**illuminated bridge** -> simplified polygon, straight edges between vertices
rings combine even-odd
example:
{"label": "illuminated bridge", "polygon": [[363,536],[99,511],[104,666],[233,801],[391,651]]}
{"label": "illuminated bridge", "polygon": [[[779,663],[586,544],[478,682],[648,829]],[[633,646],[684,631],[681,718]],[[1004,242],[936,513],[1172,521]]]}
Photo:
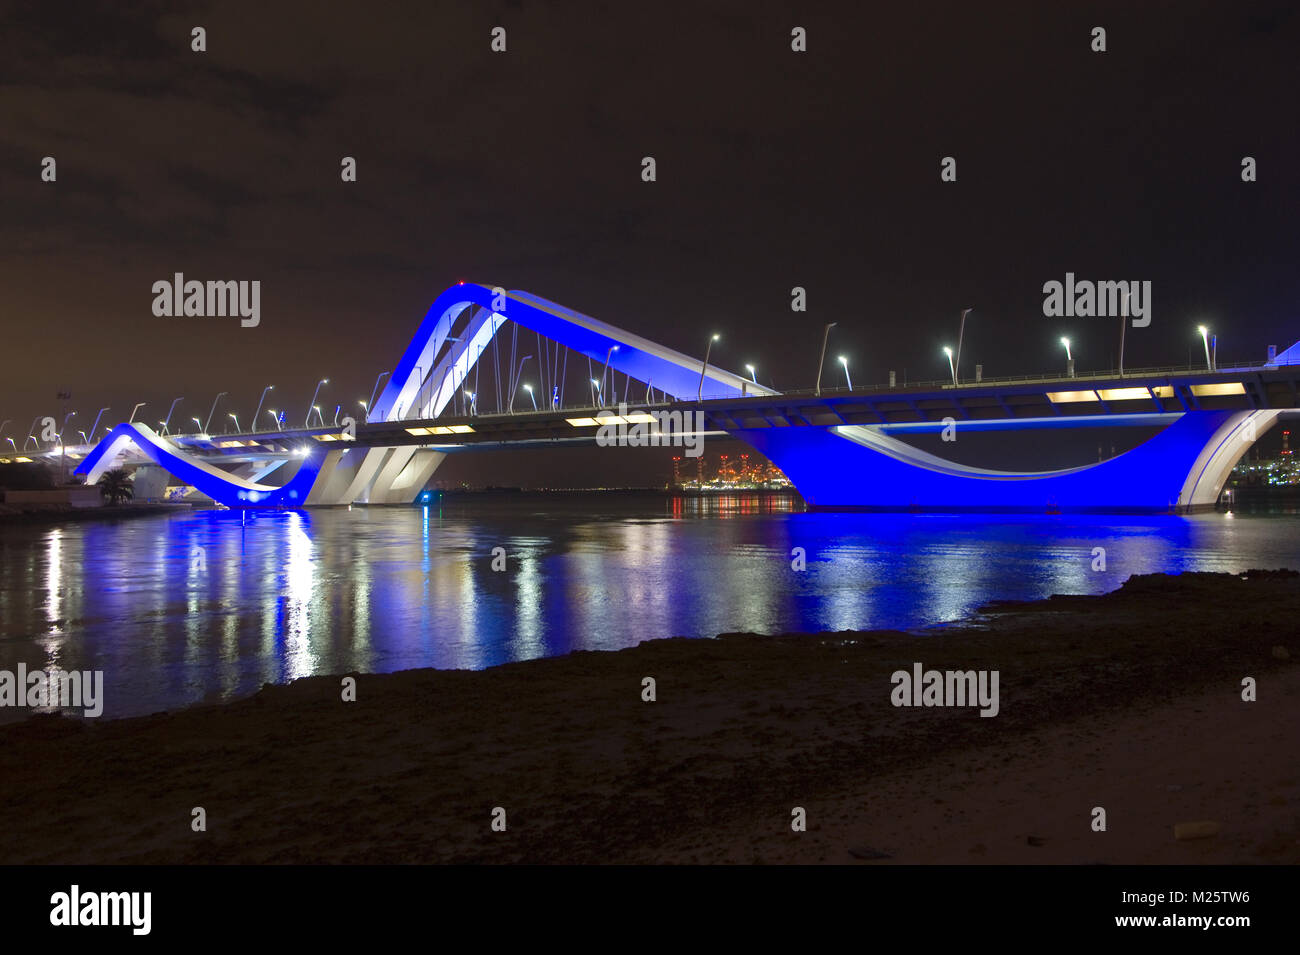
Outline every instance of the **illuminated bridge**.
{"label": "illuminated bridge", "polygon": [[[530,294],[467,283],[451,287],[436,299],[364,422],[223,436],[197,435],[162,436],[141,423],[120,424],[85,454],[76,471],[92,483],[109,467],[152,462],[198,493],[231,507],[411,503],[449,453],[494,447],[590,444],[610,424],[663,431],[663,441],[686,434],[731,435],[763,453],[787,475],[811,506],[903,509],[1092,510],[1189,510],[1214,505],[1234,464],[1281,415],[1300,408],[1300,344],[1265,365],[1211,370],[1143,370],[1118,376],[1045,378],[778,393],[751,380]],[[1015,431],[1028,442],[1051,430],[1084,431],[1100,426],[1144,428],[1142,441],[1109,459],[1051,471],[997,470],[966,465],[915,446],[916,436]],[[519,410],[514,407],[525,364],[530,359],[539,387]],[[480,412],[482,372],[497,396],[492,412]],[[583,383],[573,400],[571,359]]]}

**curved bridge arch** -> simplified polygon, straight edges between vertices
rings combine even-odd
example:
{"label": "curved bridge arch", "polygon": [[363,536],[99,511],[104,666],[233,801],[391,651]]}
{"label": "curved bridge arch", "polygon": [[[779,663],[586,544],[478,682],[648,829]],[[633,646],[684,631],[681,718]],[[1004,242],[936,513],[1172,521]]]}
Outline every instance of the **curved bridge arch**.
{"label": "curved bridge arch", "polygon": [[[603,364],[608,354],[610,367],[678,400],[693,399],[700,390],[703,360],[680,353],[645,338],[524,291],[506,291],[474,282],[449,287],[433,302],[371,412],[371,419],[389,421],[408,416],[434,418],[466,378],[488,343],[510,321]],[[778,394],[737,374],[709,365],[704,371],[704,395],[711,397]],[[463,333],[439,362],[434,364],[450,339],[452,329],[467,309],[472,310]],[[411,416],[410,409],[418,403],[418,412]]]}
{"label": "curved bridge arch", "polygon": [[122,453],[131,445],[170,473],[218,502],[231,506],[297,507],[305,504],[320,469],[320,455],[308,449],[297,472],[283,487],[263,485],[237,477],[189,454],[180,451],[147,426],[140,423],[123,423],[115,427],[95,448],[79,466],[76,473],[84,475],[88,484],[97,483],[102,474],[115,465]]}
{"label": "curved bridge arch", "polygon": [[1073,510],[1162,510],[1213,506],[1234,464],[1277,419],[1279,411],[1199,411],[1179,414],[1168,426],[1130,450],[1105,461],[1073,468],[1043,472],[994,471],[966,466],[937,457],[873,429],[860,427],[763,429],[732,432],[775,462],[813,506],[945,509],[1038,510],[1050,507]]}

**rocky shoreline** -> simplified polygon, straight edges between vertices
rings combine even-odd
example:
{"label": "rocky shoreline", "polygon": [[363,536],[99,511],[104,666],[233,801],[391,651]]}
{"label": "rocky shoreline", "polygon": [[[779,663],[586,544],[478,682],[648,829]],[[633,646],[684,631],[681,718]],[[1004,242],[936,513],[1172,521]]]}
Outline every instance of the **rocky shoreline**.
{"label": "rocky shoreline", "polygon": [[[1300,689],[1293,655],[1300,650],[1300,575],[1287,570],[1133,577],[1114,593],[989,606],[977,621],[920,636],[889,631],[654,640],[621,652],[586,652],[475,671],[418,670],[356,677],[356,702],[343,702],[343,675],[302,679],[231,703],[111,722],[40,716],[0,729],[0,773],[7,782],[0,810],[0,863],[706,862],[1282,862],[1300,862],[1300,772],[1294,756]],[[892,674],[918,665],[940,671],[998,671],[998,715],[983,719],[975,707],[894,706]],[[1196,840],[1174,839],[1175,824],[1214,820],[1219,834]],[[193,807],[206,810],[207,832],[191,830]],[[1246,676],[1258,682],[1257,702],[1241,701]],[[1107,809],[1107,832],[1092,830],[1096,806]],[[797,807],[807,816],[807,832],[790,827]],[[495,808],[505,809],[506,831],[491,828]]]}

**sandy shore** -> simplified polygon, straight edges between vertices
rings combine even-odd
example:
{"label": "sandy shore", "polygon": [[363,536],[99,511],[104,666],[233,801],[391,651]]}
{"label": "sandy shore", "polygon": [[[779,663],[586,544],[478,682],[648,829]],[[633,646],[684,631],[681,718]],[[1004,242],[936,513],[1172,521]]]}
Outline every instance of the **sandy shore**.
{"label": "sandy shore", "polygon": [[[108,723],[43,716],[0,729],[0,862],[366,862],[1295,863],[1300,861],[1299,668],[1300,575],[1135,577],[1115,594],[998,606],[978,621],[925,636],[886,632],[654,641],[618,653],[583,653],[472,672],[424,670],[358,677],[358,702],[341,702],[340,677],[307,678],[233,703]],[[917,662],[934,669],[996,669],[1000,675],[1000,713],[982,719],[974,708],[893,707],[890,674]],[[1218,836],[1175,841],[1175,823],[1217,821]],[[206,809],[208,832],[191,831],[191,808]],[[1258,680],[1258,702],[1241,701],[1241,680]],[[1106,808],[1107,832],[1091,831],[1091,809]],[[807,810],[807,832],[790,831],[795,806]],[[657,701],[642,702],[642,678],[656,679]],[[506,809],[507,832],[491,831],[491,812]]]}

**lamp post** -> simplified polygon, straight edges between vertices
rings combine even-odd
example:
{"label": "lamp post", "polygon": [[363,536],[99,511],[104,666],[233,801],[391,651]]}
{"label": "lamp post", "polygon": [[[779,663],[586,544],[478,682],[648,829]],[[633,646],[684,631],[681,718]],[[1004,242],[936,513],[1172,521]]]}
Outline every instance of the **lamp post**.
{"label": "lamp post", "polygon": [[273,421],[273,425],[277,428],[279,427],[279,420],[276,411],[273,409],[268,409],[267,413],[272,416]]}
{"label": "lamp post", "polygon": [[373,406],[381,381],[390,374],[386,371],[380,373],[375,383],[369,403],[366,406],[366,421],[369,422],[369,409]]}
{"label": "lamp post", "polygon": [[183,397],[177,397],[172,403],[169,409],[168,415],[164,421],[164,430],[166,430],[169,425],[170,417],[177,403],[183,399]]}
{"label": "lamp post", "polygon": [[476,415],[476,401],[477,397],[476,393],[465,390],[465,394],[469,402],[469,413],[471,416]]}
{"label": "lamp post", "polygon": [[252,428],[256,430],[256,421],[260,414],[263,403],[267,392],[274,389],[274,385],[267,385],[264,389],[259,399],[252,421]]}
{"label": "lamp post", "polygon": [[1208,330],[1206,326],[1200,325],[1198,330],[1202,338],[1205,351],[1205,355],[1207,364],[1207,370],[1213,370],[1213,363],[1211,357],[1208,336]]}
{"label": "lamp post", "polygon": [[820,397],[820,380],[824,364],[824,359],[827,346],[828,337],[830,329],[838,324],[833,322],[827,324],[824,329],[823,339],[816,381],[815,394]]}
{"label": "lamp post", "polygon": [[757,385],[756,372],[755,365],[748,364],[744,367],[750,372],[751,376],[751,381]]}
{"label": "lamp post", "polygon": [[240,427],[238,419],[237,414],[232,412],[227,414],[234,420],[235,426],[235,432],[236,434],[240,433]]}
{"label": "lamp post", "polygon": [[328,379],[321,379],[317,384],[309,404],[304,424],[304,427],[309,427],[311,412],[315,406],[315,402],[321,386],[329,381]]}
{"label": "lamp post", "polygon": [[1124,355],[1126,328],[1128,321],[1128,308],[1129,292],[1127,286],[1123,290],[1123,303],[1121,311],[1121,329],[1118,362],[1118,374],[1122,379],[1124,372]]}
{"label": "lamp post", "polygon": [[1059,340],[1065,348],[1067,355],[1067,377],[1071,378],[1075,377],[1075,368],[1070,345],[1070,341],[1068,337],[1063,337]]}
{"label": "lamp post", "polygon": [[137,411],[147,403],[145,402],[140,402],[135,405],[132,410],[129,416],[128,420],[128,424],[133,422],[134,416]]}
{"label": "lamp post", "polygon": [[532,386],[528,384],[524,384],[523,387],[528,393],[532,402],[534,411],[538,410]]}
{"label": "lamp post", "polygon": [[852,391],[852,384],[846,356],[840,355],[837,360],[842,364],[846,376],[846,380],[849,390]]}
{"label": "lamp post", "polygon": [[167,422],[164,420],[160,420],[159,423],[161,431],[160,430],[161,435],[166,436],[168,433]]}
{"label": "lamp post", "polygon": [[606,381],[609,366],[612,355],[613,352],[619,349],[619,345],[613,345],[608,349],[606,361],[602,370],[601,380],[602,386]]}
{"label": "lamp post", "polygon": [[229,393],[223,392],[218,394],[214,401],[208,417],[203,427],[204,433],[209,433],[211,419],[215,411],[215,409],[221,397],[226,395]]}
{"label": "lamp post", "polygon": [[10,437],[4,438],[11,444],[11,448],[16,452],[18,451],[14,438]]}
{"label": "lamp post", "polygon": [[699,386],[697,390],[697,401],[702,400],[702,390],[710,354],[713,343],[720,339],[720,334],[713,334],[709,340],[702,365]]}
{"label": "lamp post", "polygon": [[950,370],[954,387],[957,385],[957,376],[956,367],[953,358],[953,353],[951,348],[947,346],[943,346],[943,351],[947,357],[950,365]]}
{"label": "lamp post", "polygon": [[192,417],[191,420],[195,422],[197,431],[196,430],[196,434],[201,435],[205,433],[202,422],[196,417]]}
{"label": "lamp post", "polygon": [[595,378],[589,380],[592,387],[592,406],[597,407],[603,405],[603,402],[598,406],[598,399],[600,396],[600,385]]}
{"label": "lamp post", "polygon": [[[955,371],[959,371],[962,346],[964,334],[964,326],[968,313],[974,308],[968,307],[962,310],[959,326],[959,337],[954,366]],[[954,384],[957,385],[957,378],[954,372]]]}
{"label": "lamp post", "polygon": [[[104,412],[110,410],[108,406],[101,408],[90,431],[91,438],[96,433],[99,422]],[[133,410],[132,416],[133,418],[134,411]]]}
{"label": "lamp post", "polygon": [[[320,405],[313,405],[311,409],[315,412],[322,427],[326,426],[325,425],[320,409]],[[310,411],[308,417],[308,427],[310,420]]]}

